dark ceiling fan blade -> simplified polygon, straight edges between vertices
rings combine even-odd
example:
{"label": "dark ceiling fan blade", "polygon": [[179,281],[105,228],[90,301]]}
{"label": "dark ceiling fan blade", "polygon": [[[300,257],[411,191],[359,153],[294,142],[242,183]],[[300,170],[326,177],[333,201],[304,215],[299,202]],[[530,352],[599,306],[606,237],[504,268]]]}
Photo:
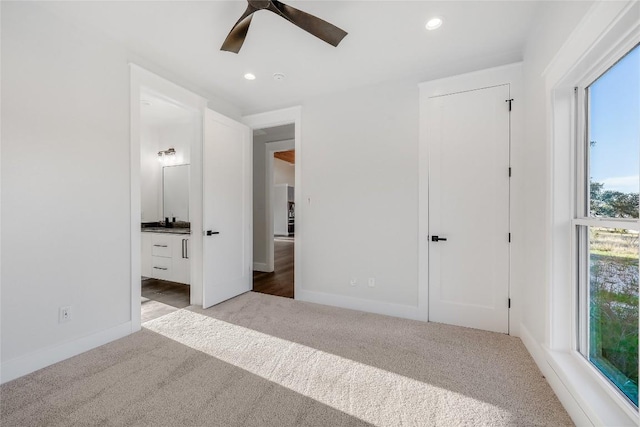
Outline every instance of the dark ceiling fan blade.
{"label": "dark ceiling fan blade", "polygon": [[232,28],[222,45],[221,50],[237,53],[239,52],[244,42],[250,25],[253,13],[258,10],[259,10],[248,3],[248,7],[240,18]]}
{"label": "dark ceiling fan blade", "polygon": [[304,30],[326,42],[336,47],[348,33],[336,26],[317,17],[287,5],[276,0],[272,0],[268,8],[271,11],[278,14]]}

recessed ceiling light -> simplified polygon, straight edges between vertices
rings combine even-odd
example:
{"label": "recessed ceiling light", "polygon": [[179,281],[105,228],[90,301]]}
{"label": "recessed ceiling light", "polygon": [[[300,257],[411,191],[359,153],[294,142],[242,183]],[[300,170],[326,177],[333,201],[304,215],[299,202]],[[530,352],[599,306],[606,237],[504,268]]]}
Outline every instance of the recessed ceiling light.
{"label": "recessed ceiling light", "polygon": [[427,22],[425,26],[427,30],[434,30],[438,28],[442,25],[443,21],[442,18],[438,17],[433,17]]}
{"label": "recessed ceiling light", "polygon": [[250,80],[255,80],[256,78],[256,76],[254,74],[250,73],[246,73],[244,76],[245,79]]}
{"label": "recessed ceiling light", "polygon": [[285,75],[282,73],[274,73],[273,75],[273,79],[277,81],[283,81],[285,79]]}

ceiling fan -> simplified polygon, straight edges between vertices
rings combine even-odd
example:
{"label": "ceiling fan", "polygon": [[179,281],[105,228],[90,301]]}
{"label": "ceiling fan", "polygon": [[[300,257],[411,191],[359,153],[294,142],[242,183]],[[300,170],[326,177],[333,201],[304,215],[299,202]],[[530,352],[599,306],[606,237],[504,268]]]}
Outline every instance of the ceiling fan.
{"label": "ceiling fan", "polygon": [[220,50],[238,53],[243,44],[249,28],[253,14],[257,11],[262,10],[268,10],[286,19],[311,34],[336,47],[347,34],[345,31],[317,17],[282,3],[277,0],[248,0],[248,6],[246,10],[230,31]]}

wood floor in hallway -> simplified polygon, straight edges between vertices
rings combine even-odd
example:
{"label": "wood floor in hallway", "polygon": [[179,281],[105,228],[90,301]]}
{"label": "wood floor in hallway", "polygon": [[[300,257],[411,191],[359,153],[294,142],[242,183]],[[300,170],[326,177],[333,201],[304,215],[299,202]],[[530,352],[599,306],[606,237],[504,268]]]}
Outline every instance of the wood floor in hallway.
{"label": "wood floor in hallway", "polygon": [[274,261],[275,271],[270,273],[254,271],[253,276],[253,291],[278,296],[290,298],[294,297],[294,241],[275,240],[274,245]]}

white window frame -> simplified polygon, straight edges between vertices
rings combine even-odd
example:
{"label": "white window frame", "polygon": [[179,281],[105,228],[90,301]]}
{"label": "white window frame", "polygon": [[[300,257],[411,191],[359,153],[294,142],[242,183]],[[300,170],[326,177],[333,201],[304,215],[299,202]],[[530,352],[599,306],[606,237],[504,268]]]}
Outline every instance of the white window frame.
{"label": "white window frame", "polygon": [[[574,209],[571,223],[573,272],[572,282],[576,288],[573,311],[577,316],[572,332],[575,338],[572,349],[582,355],[589,364],[595,367],[589,359],[589,320],[588,300],[589,278],[585,273],[589,270],[588,249],[588,232],[580,236],[579,227],[584,227],[583,230],[589,230],[590,227],[617,228],[640,231],[640,220],[632,218],[598,218],[590,217],[590,142],[589,129],[590,105],[587,91],[596,81],[610,70],[620,60],[638,46],[637,44],[626,51],[620,57],[611,56],[599,66],[595,68],[580,81],[575,88],[575,96],[574,119],[576,128],[575,137],[575,174],[573,190]],[[596,369],[600,377],[627,401],[626,396],[597,368]]]}
{"label": "white window frame", "polygon": [[587,291],[589,286],[588,278],[579,273],[588,271],[588,257],[583,256],[587,251],[585,238],[580,239],[578,227],[583,225],[587,231],[590,227],[619,228],[640,231],[640,219],[625,218],[621,219],[590,217],[590,198],[589,183],[590,171],[588,121],[589,116],[587,90],[595,81],[606,73],[621,59],[639,44],[632,39],[609,52],[598,65],[580,79],[575,88],[574,109],[573,118],[575,126],[574,159],[573,204],[573,217],[571,221],[572,265],[573,303],[574,323],[571,330],[573,337],[571,350],[587,363],[591,371],[596,374],[597,380],[608,393],[615,395],[615,400],[628,411],[638,411],[637,407],[591,362],[582,349],[588,349],[588,310]]}
{"label": "white window frame", "polygon": [[[597,369],[578,352],[577,331],[579,324],[576,279],[577,272],[576,225],[585,223],[577,214],[577,177],[579,171],[586,172],[577,162],[577,139],[584,141],[584,127],[578,120],[574,88],[579,85],[585,86],[593,81],[634,47],[640,41],[639,2],[596,2],[589,11],[543,73],[550,115],[550,140],[549,153],[550,191],[547,224],[549,235],[547,242],[549,269],[549,285],[547,289],[547,313],[546,336],[539,353],[532,353],[537,361],[543,357],[544,363],[538,362],[554,390],[577,424],[610,425],[638,425],[639,418],[637,409]],[[586,219],[591,224],[620,227],[618,220]]]}

